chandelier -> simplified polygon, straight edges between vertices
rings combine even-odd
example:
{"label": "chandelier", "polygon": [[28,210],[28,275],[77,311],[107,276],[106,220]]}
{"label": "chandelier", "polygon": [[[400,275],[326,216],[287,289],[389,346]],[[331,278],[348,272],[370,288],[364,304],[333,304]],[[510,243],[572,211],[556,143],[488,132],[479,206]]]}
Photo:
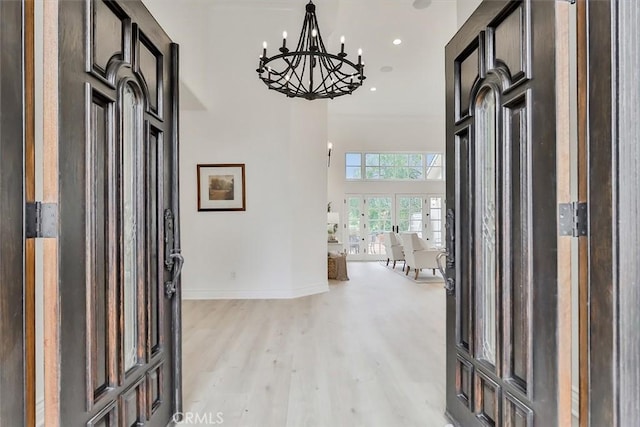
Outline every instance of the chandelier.
{"label": "chandelier", "polygon": [[363,84],[364,78],[364,64],[362,60],[362,49],[358,50],[358,60],[357,65],[348,59],[344,49],[345,38],[341,36],[341,51],[337,54],[328,53],[321,36],[315,12],[316,7],[311,0],[306,7],[306,14],[298,43],[294,51],[290,51],[287,47],[287,32],[283,32],[283,41],[278,54],[271,57],[267,57],[267,42],[263,42],[263,52],[260,58],[257,71],[261,80],[271,89],[284,94],[288,97],[300,97],[308,100],[332,98],[351,93]]}

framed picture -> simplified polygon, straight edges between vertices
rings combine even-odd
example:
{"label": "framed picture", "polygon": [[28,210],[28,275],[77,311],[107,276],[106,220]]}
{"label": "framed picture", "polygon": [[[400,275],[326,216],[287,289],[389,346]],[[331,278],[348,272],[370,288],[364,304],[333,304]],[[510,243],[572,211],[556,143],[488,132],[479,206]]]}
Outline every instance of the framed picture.
{"label": "framed picture", "polygon": [[198,193],[198,211],[246,211],[245,186],[245,164],[197,164]]}

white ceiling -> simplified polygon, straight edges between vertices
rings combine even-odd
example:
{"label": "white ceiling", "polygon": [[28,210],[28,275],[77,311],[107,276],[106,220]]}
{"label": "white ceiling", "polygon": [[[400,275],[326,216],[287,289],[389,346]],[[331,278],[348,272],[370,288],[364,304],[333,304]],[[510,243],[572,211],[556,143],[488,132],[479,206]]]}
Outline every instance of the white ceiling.
{"label": "white ceiling", "polygon": [[[340,35],[346,36],[346,52],[355,60],[358,48],[362,48],[367,78],[364,85],[351,95],[329,101],[329,111],[330,115],[405,116],[444,116],[445,79],[444,72],[444,46],[456,32],[456,0],[433,0],[427,8],[417,9],[413,7],[413,0],[314,0],[321,33],[330,52],[338,52]],[[263,35],[270,47],[279,45],[278,35],[286,29],[289,35],[289,44],[293,46],[299,36],[306,0],[191,0],[187,1],[169,0],[143,0],[174,40],[179,33],[176,41],[183,45],[198,37],[185,37],[185,23],[193,22],[191,32],[208,25],[195,23],[214,6],[249,8],[253,7],[293,11],[296,23],[290,28],[274,28]],[[185,80],[186,86],[191,87],[198,96],[198,84]],[[384,66],[393,66],[393,71],[385,73],[379,70]],[[396,47],[392,42],[397,38],[402,39],[402,44]],[[228,22],[232,26],[243,25],[237,22]],[[371,92],[370,87],[377,87],[377,92]],[[167,22],[181,19],[182,23]],[[191,19],[184,14],[192,15]]]}
{"label": "white ceiling", "polygon": [[[413,0],[342,0],[339,6],[336,28],[331,37],[334,47],[339,39],[340,30],[349,33],[348,40],[352,40],[359,46],[347,45],[354,50],[361,46],[364,53],[366,84],[353,94],[331,101],[330,114],[409,115],[443,115],[445,90],[444,59],[444,47],[456,31],[456,2],[449,0],[434,0],[428,8],[419,10],[412,7]],[[384,66],[393,66],[393,71],[385,73],[379,70]],[[399,37],[403,43],[395,47],[392,42]],[[318,8],[319,19],[322,19],[322,10]],[[375,92],[370,91],[370,87],[377,87]]]}

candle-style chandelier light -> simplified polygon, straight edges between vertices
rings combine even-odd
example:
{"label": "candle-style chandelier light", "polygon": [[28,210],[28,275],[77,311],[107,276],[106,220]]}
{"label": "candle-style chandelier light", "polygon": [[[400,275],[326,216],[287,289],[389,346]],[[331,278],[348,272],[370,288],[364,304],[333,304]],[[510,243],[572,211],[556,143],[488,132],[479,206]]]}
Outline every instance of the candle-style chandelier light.
{"label": "candle-style chandelier light", "polygon": [[337,54],[328,53],[321,36],[315,12],[316,7],[311,0],[306,7],[306,13],[301,33],[295,50],[291,51],[287,48],[287,32],[283,32],[283,41],[278,54],[271,57],[267,57],[267,41],[263,45],[263,52],[260,58],[257,71],[261,80],[271,89],[282,93],[289,97],[300,97],[308,100],[332,98],[351,93],[363,84],[364,78],[364,64],[362,60],[362,49],[358,50],[358,60],[357,65],[348,59],[344,49],[345,38],[341,36],[341,51]]}

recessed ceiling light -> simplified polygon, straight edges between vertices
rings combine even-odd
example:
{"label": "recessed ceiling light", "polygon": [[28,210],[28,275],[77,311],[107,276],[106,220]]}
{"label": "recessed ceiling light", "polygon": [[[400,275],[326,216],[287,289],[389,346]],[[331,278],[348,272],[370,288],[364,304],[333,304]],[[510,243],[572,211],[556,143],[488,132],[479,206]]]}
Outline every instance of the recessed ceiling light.
{"label": "recessed ceiling light", "polygon": [[414,8],[418,9],[422,9],[426,8],[431,4],[431,0],[414,0],[413,5]]}
{"label": "recessed ceiling light", "polygon": [[394,39],[393,42],[394,45],[400,45],[402,42],[402,40],[398,38],[396,39]]}
{"label": "recessed ceiling light", "polygon": [[383,72],[388,73],[386,72],[391,72],[393,69],[393,67],[391,66],[384,66],[380,68],[380,71]]}
{"label": "recessed ceiling light", "polygon": [[370,91],[374,92],[378,89],[376,87],[372,87],[371,89],[370,87]]}

